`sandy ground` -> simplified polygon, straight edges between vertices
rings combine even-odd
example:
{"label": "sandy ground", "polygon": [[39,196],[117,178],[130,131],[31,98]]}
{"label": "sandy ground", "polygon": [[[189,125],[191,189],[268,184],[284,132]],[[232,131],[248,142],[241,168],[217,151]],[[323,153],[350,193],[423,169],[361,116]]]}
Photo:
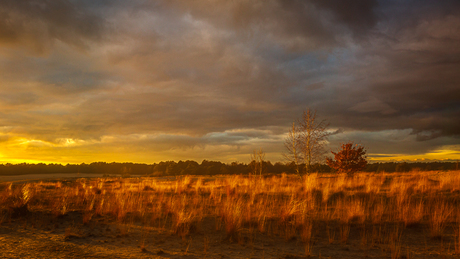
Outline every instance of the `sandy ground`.
{"label": "sandy ground", "polygon": [[[183,238],[163,227],[144,227],[140,224],[131,223],[121,224],[106,218],[94,218],[86,225],[82,224],[81,215],[77,212],[71,212],[64,216],[57,218],[51,215],[30,212],[27,216],[16,219],[6,220],[0,225],[0,258],[307,258],[304,244],[298,237],[287,240],[279,235],[258,232],[248,233],[241,232],[237,240],[230,240],[225,234],[225,230],[219,229],[219,222],[212,218],[205,219],[199,224],[192,234]],[[326,232],[327,226],[317,223],[313,229],[313,239],[310,258],[391,258],[391,249],[389,245],[377,242],[370,243],[371,229],[367,230],[368,241],[363,244],[363,228],[359,225],[352,225],[347,242],[339,242],[340,229],[329,228],[336,237],[331,244]],[[453,240],[446,238],[442,240],[426,237],[426,230],[422,225],[405,230],[401,237],[400,258],[456,258],[453,254]],[[382,228],[378,231],[384,231],[391,228]]]}

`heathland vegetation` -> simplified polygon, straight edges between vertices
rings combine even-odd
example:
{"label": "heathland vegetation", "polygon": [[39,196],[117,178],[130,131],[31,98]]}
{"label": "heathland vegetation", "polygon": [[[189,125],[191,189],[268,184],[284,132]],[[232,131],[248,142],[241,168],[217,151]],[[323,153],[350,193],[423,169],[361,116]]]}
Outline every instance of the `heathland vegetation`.
{"label": "heathland vegetation", "polygon": [[[185,176],[175,180],[148,177],[126,178],[83,178],[75,180],[46,181],[22,184],[0,183],[0,229],[5,250],[17,256],[20,252],[17,247],[23,247],[26,243],[17,243],[15,234],[29,230],[27,238],[41,232],[54,237],[46,241],[47,247],[39,247],[42,252],[51,253],[59,248],[67,256],[94,256],[102,250],[108,252],[118,251],[115,257],[147,257],[155,255],[170,257],[175,253],[196,257],[225,258],[298,258],[309,256],[329,258],[443,258],[460,253],[460,171],[434,172],[412,171],[408,173],[358,173],[350,177],[345,174],[315,173],[304,176],[301,181],[297,175],[250,176],[203,177]],[[238,253],[229,253],[234,245]]]}

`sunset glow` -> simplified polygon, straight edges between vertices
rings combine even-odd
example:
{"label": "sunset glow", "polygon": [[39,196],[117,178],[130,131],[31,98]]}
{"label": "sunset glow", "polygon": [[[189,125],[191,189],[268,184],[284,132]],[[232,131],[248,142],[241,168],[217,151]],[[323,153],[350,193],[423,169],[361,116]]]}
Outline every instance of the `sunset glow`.
{"label": "sunset glow", "polygon": [[352,1],[344,5],[329,1],[248,1],[186,1],[180,0],[154,1],[49,1],[42,3],[27,1],[7,1],[0,4],[0,97],[0,163],[89,163],[97,161],[151,163],[170,160],[208,160],[249,162],[253,150],[263,149],[267,159],[273,162],[283,161],[284,140],[290,126],[306,108],[317,110],[318,117],[328,121],[334,134],[329,139],[326,151],[336,150],[342,142],[351,141],[366,146],[371,162],[396,161],[460,161],[460,47],[460,5],[455,1],[420,2],[404,1]]}

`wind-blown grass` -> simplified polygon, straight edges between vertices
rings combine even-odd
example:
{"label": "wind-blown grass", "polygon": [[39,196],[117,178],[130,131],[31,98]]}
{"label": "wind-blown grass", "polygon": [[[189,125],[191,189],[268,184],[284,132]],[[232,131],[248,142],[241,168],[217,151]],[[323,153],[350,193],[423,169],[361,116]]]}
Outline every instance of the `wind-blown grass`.
{"label": "wind-blown grass", "polygon": [[[113,178],[79,179],[75,181],[43,182],[15,185],[8,183],[0,185],[0,223],[12,218],[25,217],[27,213],[44,212],[59,217],[71,212],[81,213],[84,224],[90,224],[95,216],[104,216],[122,224],[137,222],[175,233],[184,239],[200,230],[201,223],[206,219],[215,219],[217,228],[226,233],[226,241],[237,242],[255,233],[285,237],[288,241],[297,238],[302,241],[307,255],[314,253],[315,238],[320,231],[327,235],[329,244],[334,245],[337,238],[340,244],[346,245],[356,229],[361,229],[361,243],[366,246],[370,244],[387,244],[381,251],[390,251],[392,259],[400,256],[404,233],[407,229],[418,228],[429,238],[452,240],[457,254],[459,250],[458,220],[460,216],[457,206],[460,200],[460,178],[457,171],[435,174],[415,171],[407,174],[361,173],[352,178],[340,175],[326,174],[312,174],[300,180],[297,176],[279,175],[266,177],[252,176],[231,176],[219,178],[210,178],[186,176],[174,181],[163,181],[153,178]],[[446,233],[450,226],[456,227],[457,235]]]}

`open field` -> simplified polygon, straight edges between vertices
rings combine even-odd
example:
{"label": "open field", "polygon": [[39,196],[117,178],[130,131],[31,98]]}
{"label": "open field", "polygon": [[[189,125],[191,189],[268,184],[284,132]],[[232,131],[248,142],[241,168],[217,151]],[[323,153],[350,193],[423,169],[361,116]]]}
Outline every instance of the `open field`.
{"label": "open field", "polygon": [[356,174],[353,178],[332,174],[313,174],[301,179],[295,176],[282,175],[265,177],[251,176],[233,176],[218,178],[195,178],[184,176],[175,181],[152,178],[82,178],[74,180],[56,180],[15,184],[11,182],[0,183],[0,258],[131,258],[303,258],[307,257],[316,258],[447,258],[460,256],[460,171],[424,172],[413,171],[405,174],[365,173]]}

